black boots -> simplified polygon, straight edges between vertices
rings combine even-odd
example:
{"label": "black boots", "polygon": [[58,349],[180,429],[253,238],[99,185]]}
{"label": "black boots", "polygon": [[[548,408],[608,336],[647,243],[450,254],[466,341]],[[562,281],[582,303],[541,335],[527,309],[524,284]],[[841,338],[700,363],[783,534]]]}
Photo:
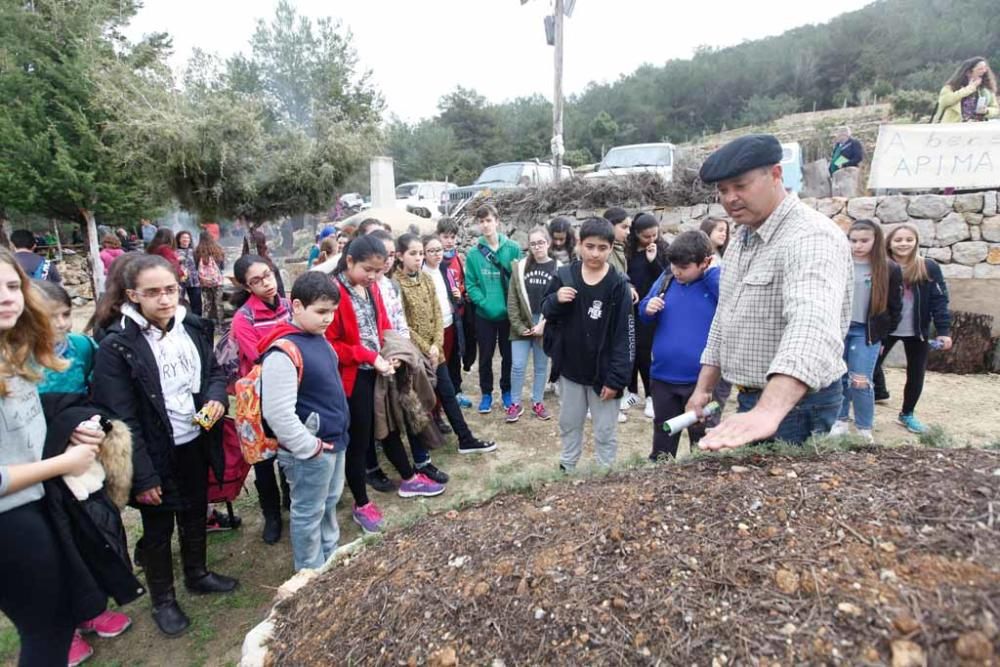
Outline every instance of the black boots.
{"label": "black boots", "polygon": [[169,637],[177,637],[190,627],[190,621],[176,602],[173,580],[173,568],[170,541],[164,544],[152,547],[144,545],[142,551],[142,563],[148,588],[151,598],[153,619],[161,632]]}
{"label": "black boots", "polygon": [[239,583],[237,579],[214,573],[207,570],[206,563],[206,533],[203,520],[196,515],[197,523],[191,522],[180,525],[180,548],[186,588],[191,592],[201,594],[230,592],[237,588]]}
{"label": "black boots", "polygon": [[264,525],[262,537],[264,542],[268,544],[274,544],[279,541],[282,533],[281,506],[278,487],[275,481],[272,477],[271,479],[255,480],[255,486],[258,492],[259,501],[264,520]]}

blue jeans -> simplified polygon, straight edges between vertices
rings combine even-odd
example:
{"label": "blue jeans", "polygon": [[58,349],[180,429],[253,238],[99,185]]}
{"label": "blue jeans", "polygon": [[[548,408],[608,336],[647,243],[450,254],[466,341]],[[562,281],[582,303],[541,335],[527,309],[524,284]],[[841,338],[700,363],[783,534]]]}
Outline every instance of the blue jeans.
{"label": "blue jeans", "polygon": [[322,566],[337,548],[340,533],[336,515],[336,508],[344,486],[346,453],[342,451],[338,453],[322,452],[311,459],[298,459],[285,450],[278,450],[278,462],[288,479],[291,500],[290,517],[290,529],[295,571],[307,568],[316,569]]}
{"label": "blue jeans", "polygon": [[[838,381],[816,392],[810,393],[803,397],[781,422],[776,432],[769,440],[778,440],[793,444],[802,444],[812,435],[827,435],[836,420],[842,399],[842,383]],[[755,407],[762,392],[740,392],[738,396],[738,412],[746,412]]]}
{"label": "blue jeans", "polygon": [[[511,340],[512,354],[511,389],[512,399],[515,404],[521,404],[521,397],[529,356],[533,358],[532,403],[542,403],[548,371],[548,358],[543,351],[542,338],[537,336],[525,340]],[[540,319],[540,315],[533,315],[533,324],[537,325]]]}
{"label": "blue jeans", "polygon": [[849,419],[851,405],[853,404],[855,422],[858,429],[872,430],[874,421],[874,403],[873,374],[881,349],[881,343],[868,344],[865,324],[852,322],[845,340],[844,359],[847,365],[847,372],[842,379],[843,398],[838,419],[845,420]]}

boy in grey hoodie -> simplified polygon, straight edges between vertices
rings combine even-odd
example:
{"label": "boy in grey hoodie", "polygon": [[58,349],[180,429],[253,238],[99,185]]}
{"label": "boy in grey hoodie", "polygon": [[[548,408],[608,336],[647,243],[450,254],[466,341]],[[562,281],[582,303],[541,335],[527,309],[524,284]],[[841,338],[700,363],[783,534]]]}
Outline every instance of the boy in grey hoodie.
{"label": "boy in grey hoodie", "polygon": [[260,350],[263,356],[260,391],[262,416],[279,443],[278,462],[289,482],[291,499],[290,528],[295,570],[316,569],[323,565],[336,549],[339,539],[336,506],[343,489],[345,457],[348,440],[349,415],[347,400],[339,373],[337,356],[324,334],[334,317],[340,298],[339,290],[325,273],[307,272],[296,280],[291,293],[293,317],[291,324],[281,324],[261,343]]}

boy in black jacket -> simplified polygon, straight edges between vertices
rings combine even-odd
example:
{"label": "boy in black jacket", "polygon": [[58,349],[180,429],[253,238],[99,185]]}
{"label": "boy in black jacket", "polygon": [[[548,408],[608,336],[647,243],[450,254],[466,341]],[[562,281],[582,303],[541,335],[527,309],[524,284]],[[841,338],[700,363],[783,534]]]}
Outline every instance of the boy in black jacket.
{"label": "boy in black jacket", "polygon": [[560,376],[560,432],[562,444],[560,468],[567,472],[574,469],[582,454],[583,428],[588,409],[592,417],[596,461],[603,466],[613,465],[617,450],[618,399],[629,381],[635,353],[635,333],[630,286],[626,278],[610,267],[608,260],[614,241],[614,231],[608,220],[593,218],[585,221],[580,228],[579,260],[559,269],[542,304],[553,367],[552,376]]}

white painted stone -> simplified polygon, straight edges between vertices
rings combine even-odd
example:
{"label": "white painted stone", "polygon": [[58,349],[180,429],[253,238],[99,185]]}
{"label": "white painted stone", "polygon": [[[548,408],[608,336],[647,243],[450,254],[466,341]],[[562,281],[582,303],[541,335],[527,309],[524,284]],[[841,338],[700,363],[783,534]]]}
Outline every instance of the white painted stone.
{"label": "white painted stone", "polygon": [[967,224],[977,226],[981,224],[984,218],[983,214],[979,213],[966,212],[962,214]]}
{"label": "white painted stone", "polygon": [[952,207],[947,197],[939,195],[918,195],[911,198],[908,208],[908,213],[911,217],[929,219],[939,220],[943,218],[952,211]]}
{"label": "white painted stone", "polygon": [[982,238],[987,241],[1000,242],[1000,215],[993,216],[984,218],[981,226]]}
{"label": "white painted stone", "polygon": [[973,241],[978,241],[982,240],[982,234],[980,226],[970,226],[970,239]]}
{"label": "white painted stone", "polygon": [[270,617],[256,626],[245,636],[241,652],[240,667],[262,667],[269,663],[267,645],[273,635],[275,628],[273,621]]}
{"label": "white painted stone", "polygon": [[927,249],[925,256],[943,264],[951,263],[952,258],[952,251],[950,247],[940,247],[942,248],[933,247]]}
{"label": "white painted stone", "polygon": [[988,244],[981,241],[970,241],[956,243],[951,246],[952,254],[952,258],[955,263],[972,266],[985,261],[988,253]]}
{"label": "white painted stone", "polygon": [[824,215],[831,218],[836,215],[844,211],[847,201],[845,197],[833,197],[818,200],[817,210]]}
{"label": "white painted stone", "polygon": [[972,279],[974,275],[973,267],[956,264],[944,264],[940,266],[942,274],[946,280],[965,279]]}
{"label": "white painted stone", "polygon": [[984,201],[983,193],[967,193],[955,195],[953,208],[957,212],[963,213],[968,212],[977,213],[983,211]]}
{"label": "white painted stone", "polygon": [[1000,280],[1000,265],[996,265],[985,263],[974,266],[973,269],[975,278],[979,279]]}
{"label": "white painted stone", "polygon": [[280,601],[289,598],[314,579],[318,573],[316,570],[308,569],[303,569],[287,580],[277,589],[276,596],[276,600]]}
{"label": "white painted stone", "polygon": [[907,209],[909,198],[903,195],[894,195],[879,198],[876,212],[879,218],[885,223],[894,223],[905,222],[908,218]]}
{"label": "white painted stone", "polygon": [[950,213],[936,225],[936,236],[934,245],[939,246],[945,246],[969,239],[970,235],[969,228],[961,214],[955,213]]}
{"label": "white painted stone", "polygon": [[998,191],[989,191],[984,194],[984,205],[982,213],[986,216],[990,216],[997,215],[998,211]]}
{"label": "white painted stone", "polygon": [[847,203],[847,214],[855,219],[869,219],[875,216],[877,203],[876,197],[858,197],[849,200]]}

